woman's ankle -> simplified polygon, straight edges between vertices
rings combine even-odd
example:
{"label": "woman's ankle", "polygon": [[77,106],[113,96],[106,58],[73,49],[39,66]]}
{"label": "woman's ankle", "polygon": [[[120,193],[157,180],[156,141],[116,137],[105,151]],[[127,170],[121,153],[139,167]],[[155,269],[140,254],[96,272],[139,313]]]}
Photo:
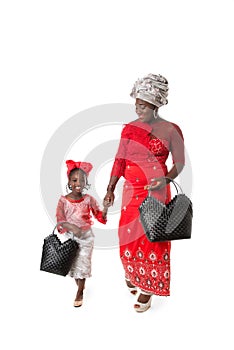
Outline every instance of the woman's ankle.
{"label": "woman's ankle", "polygon": [[135,287],[135,285],[134,285],[129,281],[131,280],[125,279],[125,281],[128,287],[131,288]]}

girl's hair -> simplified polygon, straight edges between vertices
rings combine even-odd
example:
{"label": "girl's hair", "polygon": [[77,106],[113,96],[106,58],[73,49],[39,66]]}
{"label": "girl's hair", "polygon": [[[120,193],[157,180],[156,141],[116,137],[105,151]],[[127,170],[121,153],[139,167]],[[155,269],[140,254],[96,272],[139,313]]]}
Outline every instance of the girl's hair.
{"label": "girl's hair", "polygon": [[[78,168],[73,168],[75,169],[72,169],[68,177],[69,179],[69,181],[72,175],[75,171],[80,171],[83,175],[85,180],[85,184],[84,188],[87,189],[89,189],[91,185],[88,183],[88,179],[87,175],[82,169]],[[67,186],[70,190],[69,185],[67,185]]]}

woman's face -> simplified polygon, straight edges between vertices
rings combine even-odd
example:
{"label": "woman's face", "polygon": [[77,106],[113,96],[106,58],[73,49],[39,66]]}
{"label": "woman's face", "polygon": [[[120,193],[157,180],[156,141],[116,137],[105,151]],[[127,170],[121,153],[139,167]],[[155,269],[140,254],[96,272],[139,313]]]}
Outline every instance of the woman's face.
{"label": "woman's face", "polygon": [[137,114],[140,121],[144,123],[149,123],[153,121],[154,119],[154,112],[155,106],[147,102],[140,99],[136,99],[136,104],[135,102],[136,110],[136,114]]}

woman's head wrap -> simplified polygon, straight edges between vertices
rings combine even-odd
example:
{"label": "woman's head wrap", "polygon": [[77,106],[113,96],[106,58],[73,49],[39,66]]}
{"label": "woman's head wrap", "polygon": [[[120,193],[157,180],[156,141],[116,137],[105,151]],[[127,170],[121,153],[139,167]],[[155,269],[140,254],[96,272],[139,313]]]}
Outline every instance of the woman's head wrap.
{"label": "woman's head wrap", "polygon": [[161,75],[148,74],[148,75],[142,78],[137,80],[134,85],[131,93],[130,96],[136,99],[140,99],[150,103],[156,106],[157,107],[159,107],[168,103],[167,97],[168,95],[168,80]]}

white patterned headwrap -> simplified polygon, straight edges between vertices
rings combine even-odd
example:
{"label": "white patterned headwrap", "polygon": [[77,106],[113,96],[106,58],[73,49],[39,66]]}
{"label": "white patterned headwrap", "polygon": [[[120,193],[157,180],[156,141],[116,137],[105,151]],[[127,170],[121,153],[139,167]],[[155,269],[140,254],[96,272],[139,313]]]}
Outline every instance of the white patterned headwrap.
{"label": "white patterned headwrap", "polygon": [[143,100],[152,104],[158,107],[165,105],[168,103],[167,97],[168,95],[168,80],[161,75],[148,74],[148,75],[142,78],[137,80],[134,85],[131,93],[130,96],[136,99],[137,98]]}

